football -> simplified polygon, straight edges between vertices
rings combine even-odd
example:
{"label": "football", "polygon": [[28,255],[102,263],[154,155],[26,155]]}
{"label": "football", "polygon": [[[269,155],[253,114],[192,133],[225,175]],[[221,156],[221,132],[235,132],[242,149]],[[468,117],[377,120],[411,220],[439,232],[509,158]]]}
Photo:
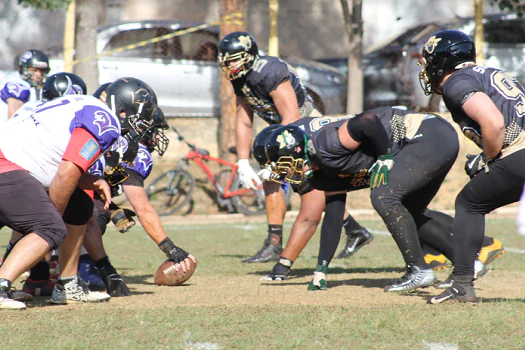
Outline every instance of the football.
{"label": "football", "polygon": [[191,261],[190,264],[190,268],[184,273],[181,268],[177,271],[175,268],[176,264],[171,260],[166,260],[160,265],[155,274],[154,279],[154,283],[160,286],[177,286],[181,285],[189,279],[193,274],[196,269],[197,265]]}

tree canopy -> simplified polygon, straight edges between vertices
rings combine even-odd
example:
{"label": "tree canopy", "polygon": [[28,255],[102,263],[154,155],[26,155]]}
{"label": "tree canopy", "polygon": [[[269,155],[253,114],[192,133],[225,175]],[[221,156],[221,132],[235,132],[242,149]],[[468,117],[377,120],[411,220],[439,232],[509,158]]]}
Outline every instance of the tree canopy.
{"label": "tree canopy", "polygon": [[525,13],[525,3],[522,2],[524,1],[516,0],[490,0],[491,5],[499,6],[498,7],[499,9],[503,11],[505,10],[509,10],[516,13],[519,17],[522,17]]}
{"label": "tree canopy", "polygon": [[67,8],[69,4],[72,0],[18,0],[18,4],[23,6],[24,7],[31,7],[36,9],[45,10],[54,10],[58,9]]}

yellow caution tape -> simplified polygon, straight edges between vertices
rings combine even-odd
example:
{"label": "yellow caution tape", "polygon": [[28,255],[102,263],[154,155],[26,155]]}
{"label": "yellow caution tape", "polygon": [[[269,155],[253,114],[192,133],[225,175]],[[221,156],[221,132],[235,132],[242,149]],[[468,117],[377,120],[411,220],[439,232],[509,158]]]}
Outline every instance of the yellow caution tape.
{"label": "yellow caution tape", "polygon": [[109,51],[104,52],[96,55],[84,58],[80,60],[75,60],[72,64],[74,65],[82,63],[102,57],[111,55],[115,53],[118,53],[155,43],[167,40],[175,37],[194,32],[223,23],[240,25],[244,25],[243,17],[245,16],[241,13],[237,12],[238,13],[233,13],[223,17],[220,21],[216,21],[189,28],[188,28],[164,35],[132,44]]}

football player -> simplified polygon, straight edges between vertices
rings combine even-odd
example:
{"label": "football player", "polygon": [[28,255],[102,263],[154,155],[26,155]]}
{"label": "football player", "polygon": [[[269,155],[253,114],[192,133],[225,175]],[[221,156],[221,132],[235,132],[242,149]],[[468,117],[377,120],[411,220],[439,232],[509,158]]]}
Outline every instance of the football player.
{"label": "football player", "polygon": [[[288,124],[302,117],[321,116],[312,99],[289,64],[277,57],[260,56],[256,40],[247,32],[234,32],[224,36],[219,45],[219,66],[226,79],[231,81],[236,97],[237,110],[236,119],[236,143],[239,178],[244,187],[255,189],[262,181],[249,164],[250,150],[252,139],[254,113],[270,124]],[[285,197],[280,184],[265,180],[262,183],[266,198],[268,236],[262,248],[254,255],[244,260],[245,263],[265,262],[278,259],[282,249],[282,230],[286,209]],[[345,229],[348,236],[348,242],[340,257],[350,256],[360,248],[372,240],[372,235],[358,224],[352,217],[347,216]]]}
{"label": "football player", "polygon": [[60,246],[60,277],[53,291],[51,302],[57,304],[81,301],[102,301],[110,299],[108,294],[91,292],[77,277],[78,254],[81,246],[85,228],[93,209],[93,201],[82,189],[94,190],[100,193],[108,206],[111,200],[110,188],[107,182],[86,172],[92,163],[116,141],[121,134],[125,135],[136,130],[138,122],[149,122],[156,107],[156,96],[148,85],[138,79],[124,78],[113,83],[107,89],[108,98],[106,104],[91,96],[63,96],[40,105],[30,113],[15,116],[5,124],[0,137],[0,223],[25,235],[16,245],[0,268],[0,308],[23,309],[25,304],[10,298],[11,283],[22,273],[37,263],[51,250]]}
{"label": "football player", "polygon": [[[383,219],[400,250],[407,266],[407,272],[402,278],[385,288],[385,292],[409,292],[435,283],[434,273],[424,259],[420,243],[425,243],[447,256],[452,258],[452,247],[449,229],[433,218],[426,209],[456,159],[459,147],[456,133],[450,124],[437,115],[416,113],[401,107],[383,107],[361,113],[353,118],[304,118],[287,126],[281,126],[254,144],[254,153],[265,169],[270,172],[273,180],[300,183],[307,177],[309,186],[326,192],[326,208],[321,233],[321,244],[316,271],[308,290],[326,289],[326,277],[327,269],[339,242],[338,230],[341,226],[347,192],[370,187],[372,204]],[[292,264],[285,259],[281,259],[275,267],[271,277]],[[313,217],[321,217],[323,202],[308,204],[310,208],[317,204],[317,214]],[[436,144],[443,142],[440,152],[436,154]],[[309,239],[305,232],[297,234]],[[282,256],[287,252],[288,244]]]}
{"label": "football player", "polygon": [[465,170],[471,179],[457,196],[455,204],[455,214],[453,228],[454,252],[454,269],[452,286],[439,295],[429,299],[429,303],[435,304],[454,299],[464,302],[476,302],[477,298],[473,285],[472,273],[474,260],[481,245],[485,228],[485,215],[502,206],[519,201],[521,190],[525,181],[525,140],[524,123],[525,89],[515,78],[502,70],[479,66],[475,64],[476,52],[473,40],[465,33],[455,30],[438,31],[430,37],[422,49],[422,58],[419,63],[421,70],[419,76],[422,88],[427,95],[434,94],[442,95],[446,106],[466,137],[475,142],[481,148],[481,153],[467,156]]}
{"label": "football player", "polygon": [[41,89],[48,73],[50,69],[49,66],[48,58],[42,51],[32,49],[23,53],[19,58],[17,66],[19,72],[18,77],[14,77],[6,82],[0,84],[0,98],[2,101],[1,105],[0,122],[6,121],[13,116],[20,107],[25,103],[29,101],[35,101],[40,99],[37,95],[36,89]]}
{"label": "football player", "polygon": [[[161,110],[158,108],[153,118],[153,124],[144,133],[140,141],[138,152],[133,162],[128,162],[125,168],[126,178],[115,186],[119,187],[112,192],[120,194],[125,194],[141,224],[146,232],[158,245],[168,258],[179,264],[183,271],[190,268],[190,259],[196,264],[196,257],[175,245],[166,233],[158,215],[149,202],[144,187],[144,182],[151,172],[153,165],[152,153],[156,151],[160,157],[165,153],[169,144],[169,139],[164,135],[164,131],[169,127]],[[114,296],[125,296],[130,295],[129,290],[120,276],[112,265],[103,247],[102,237],[110,220],[114,220],[119,217],[123,220],[129,221],[131,211],[115,207],[109,210],[103,207],[103,201],[96,197],[93,223],[89,228],[94,234],[88,234],[84,243],[87,251],[94,262],[104,282],[107,292]]]}

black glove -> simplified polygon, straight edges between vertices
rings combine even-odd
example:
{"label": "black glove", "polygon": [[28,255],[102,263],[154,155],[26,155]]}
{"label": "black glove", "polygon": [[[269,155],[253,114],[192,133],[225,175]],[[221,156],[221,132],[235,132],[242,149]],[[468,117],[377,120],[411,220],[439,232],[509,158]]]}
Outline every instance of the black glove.
{"label": "black glove", "polygon": [[126,233],[129,229],[135,225],[135,221],[133,219],[136,215],[136,213],[129,209],[124,209],[120,208],[111,212],[111,220],[119,231],[122,233]]}
{"label": "black glove", "polygon": [[483,152],[482,153],[475,155],[470,154],[466,155],[467,160],[465,164],[465,171],[471,179],[478,173],[484,169],[487,174],[489,171],[489,164],[495,160],[493,159],[488,159]]}
{"label": "black glove", "polygon": [[175,246],[169,237],[168,237],[162,241],[159,245],[159,248],[165,253],[168,258],[176,263],[179,263],[184,260],[188,257],[189,253],[182,249],[182,248]]}
{"label": "black glove", "polygon": [[128,296],[132,295],[129,289],[121,277],[116,271],[112,265],[108,265],[110,266],[105,266],[99,269],[102,278],[106,287],[107,293],[114,297]]}

